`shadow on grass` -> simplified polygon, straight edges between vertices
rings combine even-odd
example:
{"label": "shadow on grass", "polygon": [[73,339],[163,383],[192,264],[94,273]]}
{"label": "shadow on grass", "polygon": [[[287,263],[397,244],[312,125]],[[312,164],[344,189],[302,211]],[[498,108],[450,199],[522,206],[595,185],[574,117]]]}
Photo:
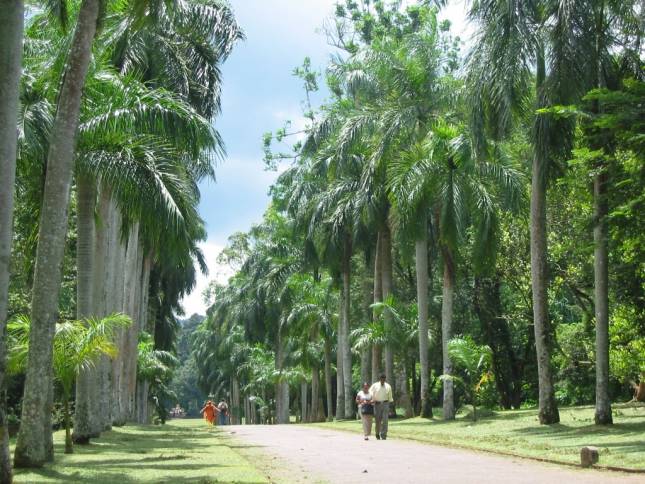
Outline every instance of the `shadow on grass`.
{"label": "shadow on grass", "polygon": [[231,449],[239,449],[258,448],[267,448],[267,446],[263,445],[257,445],[237,444],[233,445],[223,444],[227,447]]}
{"label": "shadow on grass", "polygon": [[[14,474],[18,477],[22,474],[26,474],[39,476],[44,479],[55,480],[65,483],[80,482],[84,482],[84,478],[78,471],[74,471],[70,468],[69,472],[61,472],[51,468],[43,468],[41,469],[16,470]],[[94,481],[93,479],[94,484],[101,483],[134,482],[128,474],[129,473],[119,473],[108,472],[100,474],[102,475]],[[30,481],[31,482],[40,482],[35,480]]]}
{"label": "shadow on grass", "polygon": [[645,422],[633,423],[627,423],[621,422],[608,426],[598,426],[594,424],[575,426],[560,423],[556,424],[524,427],[511,430],[515,433],[537,435],[543,435],[555,438],[572,438],[577,434],[595,436],[621,436],[633,434],[642,436],[645,432]]}

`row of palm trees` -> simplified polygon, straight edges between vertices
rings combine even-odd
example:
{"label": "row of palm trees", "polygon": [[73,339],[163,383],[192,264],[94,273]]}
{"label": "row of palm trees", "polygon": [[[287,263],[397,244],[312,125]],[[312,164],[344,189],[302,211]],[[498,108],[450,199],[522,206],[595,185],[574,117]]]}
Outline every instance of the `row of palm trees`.
{"label": "row of palm trees", "polygon": [[[441,334],[444,376],[454,374],[448,346],[453,334],[455,278],[462,259],[459,248],[466,239],[472,243],[472,266],[479,277],[494,269],[500,221],[506,212],[517,217],[530,203],[531,273],[533,322],[539,385],[539,420],[543,425],[559,422],[551,360],[552,334],[548,302],[546,200],[548,184],[569,157],[574,139],[575,117],[556,115],[559,106],[578,103],[587,91],[614,83],[628,75],[641,76],[639,6],[636,2],[554,2],[549,0],[509,4],[494,0],[472,3],[468,13],[477,33],[463,71],[459,71],[459,50],[427,1],[402,12],[395,6],[374,11],[368,2],[350,2],[338,10],[335,44],[348,54],[332,60],[326,76],[333,96],[313,122],[291,168],[281,175],[273,190],[273,204],[262,223],[249,233],[246,247],[237,256],[245,262],[214,305],[206,325],[215,341],[233,327],[242,328],[250,342],[268,341],[275,354],[274,391],[277,422],[288,422],[289,369],[307,367],[305,353],[292,350],[297,341],[325,342],[316,354],[324,359],[328,419],[332,415],[331,338],[335,337],[336,367],[336,419],[353,416],[353,376],[352,319],[363,318],[363,335],[372,334],[371,355],[361,347],[361,379],[365,381],[382,367],[396,387],[400,406],[408,407],[406,351],[394,336],[400,323],[393,309],[370,314],[384,304],[394,308],[393,238],[414,243],[422,416],[431,416],[428,325],[429,287],[428,266],[437,266],[442,273]],[[612,423],[608,382],[607,203],[608,176],[602,164],[594,168],[594,216],[596,339],[596,423]],[[316,315],[302,326],[295,315],[307,296],[298,283],[306,273],[315,287],[330,276],[338,295],[317,303]],[[206,336],[196,347],[205,390],[215,381],[225,382],[241,365],[211,381],[209,372],[229,353],[209,353]],[[530,196],[512,143],[519,140],[531,147]],[[453,378],[443,378],[443,418],[455,418]],[[357,285],[365,292],[363,308],[351,308]],[[358,263],[358,274],[374,285],[351,282]],[[319,368],[313,368],[310,382],[313,387]],[[329,332],[319,328],[321,321],[329,321]],[[312,393],[311,402],[318,402],[319,394]]]}
{"label": "row of palm trees", "polygon": [[[59,294],[70,212],[76,216],[77,320],[121,312],[131,317],[134,324],[119,331],[115,341],[119,351],[113,362],[105,357],[97,367],[81,372],[76,383],[75,440],[84,443],[112,425],[136,419],[137,348],[140,331],[153,333],[160,349],[170,349],[180,299],[194,286],[196,266],[206,269],[197,243],[205,238],[204,225],[196,210],[199,199],[198,181],[213,174],[214,162],[223,155],[223,142],[210,123],[219,112],[220,66],[242,34],[228,5],[220,1],[178,2],[152,1],[113,2],[103,7],[98,0],[84,0],[78,4],[63,2],[43,3],[43,9],[30,10],[26,27],[22,29],[24,14],[22,1],[2,2],[3,15],[14,15],[3,35],[14,35],[2,45],[2,66],[6,63],[12,76],[0,79],[3,116],[3,179],[13,180],[17,160],[19,185],[43,186],[39,204],[38,241],[31,299],[31,326],[20,432],[16,443],[15,462],[17,466],[41,466],[53,457],[51,422],[53,339],[58,316]],[[12,207],[10,190],[3,190],[2,221],[2,276],[0,321],[5,325],[7,314],[6,275],[9,271]],[[3,474],[10,481],[10,459],[4,446]],[[23,177],[35,171],[42,175],[37,179]],[[147,406],[145,395],[138,401]],[[0,360],[7,358],[3,347]]]}

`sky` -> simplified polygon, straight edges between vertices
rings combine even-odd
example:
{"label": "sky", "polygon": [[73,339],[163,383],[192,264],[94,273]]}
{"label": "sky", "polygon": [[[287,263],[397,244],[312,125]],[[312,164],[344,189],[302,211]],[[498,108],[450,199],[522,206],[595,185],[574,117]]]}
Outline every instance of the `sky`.
{"label": "sky", "polygon": [[[301,81],[292,75],[293,69],[302,64],[305,57],[310,57],[314,68],[322,72],[333,49],[328,44],[321,30],[324,20],[332,14],[337,0],[230,0],[237,20],[245,32],[246,40],[237,44],[223,68],[222,114],[216,120],[215,127],[223,137],[226,147],[227,157],[216,169],[216,181],[204,182],[201,186],[200,214],[206,223],[208,239],[200,245],[209,268],[209,275],[198,275],[195,289],[182,302],[187,316],[194,313],[205,314],[206,307],[201,294],[212,279],[224,284],[232,274],[230,268],[217,263],[217,255],[226,246],[228,237],[237,231],[246,231],[254,224],[260,222],[269,202],[268,190],[279,173],[263,170],[262,133],[277,130],[289,119],[296,126],[303,123],[301,102],[304,96]],[[456,34],[464,36],[468,32],[464,22],[464,0],[453,0],[439,17],[451,19]],[[314,106],[323,103],[326,93],[324,88],[312,98]]]}

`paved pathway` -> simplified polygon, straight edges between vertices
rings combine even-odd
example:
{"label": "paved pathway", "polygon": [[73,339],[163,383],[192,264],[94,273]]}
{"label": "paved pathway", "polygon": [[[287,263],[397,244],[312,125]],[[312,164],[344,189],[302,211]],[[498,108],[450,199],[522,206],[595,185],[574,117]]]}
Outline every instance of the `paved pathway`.
{"label": "paved pathway", "polygon": [[221,429],[230,434],[241,444],[256,447],[262,452],[286,464],[288,471],[282,471],[276,479],[280,481],[301,482],[362,483],[369,484],[384,483],[391,484],[414,483],[479,483],[510,484],[523,483],[589,484],[638,483],[645,484],[645,475],[616,473],[607,471],[585,470],[546,464],[525,459],[499,456],[488,453],[454,449],[390,438],[386,441],[369,440],[365,442],[359,434],[295,425],[276,425],[272,426],[232,426]]}

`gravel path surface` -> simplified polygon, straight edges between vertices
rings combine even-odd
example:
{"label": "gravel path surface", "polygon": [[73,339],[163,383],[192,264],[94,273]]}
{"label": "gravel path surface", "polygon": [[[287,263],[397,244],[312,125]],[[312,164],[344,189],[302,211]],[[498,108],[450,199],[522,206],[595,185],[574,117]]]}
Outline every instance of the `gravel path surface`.
{"label": "gravel path surface", "polygon": [[378,441],[373,438],[365,442],[360,435],[346,432],[294,425],[275,425],[271,426],[233,426],[220,428],[244,446],[253,447],[275,461],[274,467],[282,469],[274,480],[281,482],[313,482],[386,484],[413,483],[492,483],[496,484],[519,483],[592,484],[635,483],[645,484],[645,475],[616,473],[607,471],[585,470],[546,464],[526,459],[498,456],[488,453],[454,449],[389,438],[385,441]]}

